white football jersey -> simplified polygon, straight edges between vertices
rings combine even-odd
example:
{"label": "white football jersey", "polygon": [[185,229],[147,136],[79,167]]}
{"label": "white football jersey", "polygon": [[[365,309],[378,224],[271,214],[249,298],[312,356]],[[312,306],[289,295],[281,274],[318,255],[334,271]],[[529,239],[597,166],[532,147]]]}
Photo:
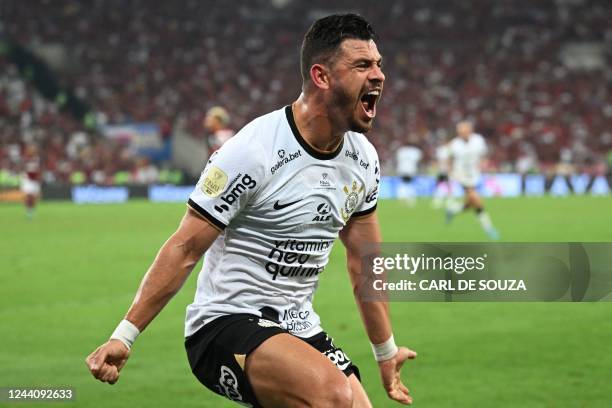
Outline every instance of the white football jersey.
{"label": "white football jersey", "polygon": [[449,169],[449,146],[445,144],[438,146],[435,150],[435,155],[439,173],[448,173]]}
{"label": "white football jersey", "polygon": [[401,176],[416,176],[418,169],[418,164],[422,157],[422,153],[420,149],[414,146],[402,146],[397,150],[396,155],[396,164],[397,174]]}
{"label": "white football jersey", "polygon": [[320,153],[307,144],[300,134],[294,121],[292,107],[288,106],[253,120],[212,155],[187,204],[222,231],[205,255],[204,264],[199,275],[194,302],[187,307],[185,335],[189,336],[205,324],[222,315],[241,313],[262,315],[261,309],[272,310],[285,329],[298,336],[309,337],[321,331],[320,319],[311,306],[320,275],[328,262],[333,243],[351,217],[367,215],[375,210],[380,177],[377,153],[365,136],[354,132],[345,133],[343,142],[334,152]]}
{"label": "white football jersey", "polygon": [[487,147],[484,139],[480,134],[472,133],[467,141],[460,137],[456,137],[448,144],[448,152],[453,161],[452,166],[452,178],[456,180],[463,185],[469,187],[474,187],[478,182],[480,178],[480,165],[482,158],[487,154]]}

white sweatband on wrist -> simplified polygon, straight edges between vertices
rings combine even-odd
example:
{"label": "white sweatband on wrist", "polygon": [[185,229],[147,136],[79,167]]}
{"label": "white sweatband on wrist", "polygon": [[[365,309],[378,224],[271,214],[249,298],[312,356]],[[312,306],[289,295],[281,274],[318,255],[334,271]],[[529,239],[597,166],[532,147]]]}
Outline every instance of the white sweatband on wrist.
{"label": "white sweatband on wrist", "polygon": [[379,362],[391,359],[396,355],[399,350],[394,340],[394,336],[392,334],[389,339],[383,343],[377,344],[371,344],[371,345],[376,361]]}
{"label": "white sweatband on wrist", "polygon": [[116,339],[122,342],[126,345],[128,349],[131,349],[131,345],[133,344],[137,337],[140,333],[140,331],[134,324],[124,318],[119,324],[109,339]]}

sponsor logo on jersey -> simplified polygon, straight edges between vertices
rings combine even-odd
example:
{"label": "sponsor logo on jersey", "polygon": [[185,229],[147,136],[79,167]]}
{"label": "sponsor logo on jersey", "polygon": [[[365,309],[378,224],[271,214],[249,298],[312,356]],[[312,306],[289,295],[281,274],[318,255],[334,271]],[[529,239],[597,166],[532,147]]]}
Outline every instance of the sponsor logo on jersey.
{"label": "sponsor logo on jersey", "polygon": [[238,173],[232,180],[229,184],[224,191],[229,191],[234,185],[242,175],[242,173]]}
{"label": "sponsor logo on jersey", "polygon": [[316,209],[317,211],[317,215],[311,220],[315,222],[320,222],[329,221],[331,218],[331,206],[327,203],[323,203],[319,204]]}
{"label": "sponsor logo on jersey", "polygon": [[283,314],[283,324],[285,327],[285,329],[293,333],[297,333],[305,331],[311,328],[314,325],[309,321],[307,320],[310,314],[310,310],[303,311],[291,309],[286,309]]}
{"label": "sponsor logo on jersey", "polygon": [[352,158],[355,161],[359,160],[359,151],[352,151],[346,150],[345,152],[345,156],[348,157]]}
{"label": "sponsor logo on jersey", "polygon": [[359,151],[354,151],[346,150],[345,152],[345,156],[350,158],[359,163],[360,166],[367,170],[368,166],[369,168],[369,163],[365,161],[359,157]]}
{"label": "sponsor logo on jersey", "polygon": [[267,257],[268,261],[265,265],[265,270],[272,276],[272,280],[276,280],[280,274],[281,277],[311,277],[320,274],[325,268],[317,264],[305,266],[313,254],[317,255],[323,251],[329,251],[333,244],[333,240],[308,241],[300,241],[293,239],[288,239],[281,241],[275,241]]}
{"label": "sponsor logo on jersey", "polygon": [[225,187],[228,180],[228,176],[222,170],[215,166],[211,166],[206,172],[206,174],[203,179],[200,187],[202,192],[206,195],[212,198],[219,196]]}
{"label": "sponsor logo on jersey", "polygon": [[347,196],[344,205],[341,209],[341,215],[345,222],[348,221],[351,215],[356,208],[359,202],[359,195],[364,191],[364,186],[359,184],[354,180],[351,188],[345,185],[343,190]]}
{"label": "sponsor logo on jersey", "polygon": [[308,321],[290,320],[292,321],[289,321],[285,322],[285,329],[288,331],[292,333],[298,333],[303,332],[309,329],[314,325]]}
{"label": "sponsor logo on jersey", "polygon": [[304,311],[292,309],[285,309],[283,313],[283,317],[282,319],[283,321],[292,319],[296,319],[305,320],[309,317],[310,313],[308,310]]}
{"label": "sponsor logo on jersey", "polygon": [[366,203],[370,203],[376,200],[377,199],[378,191],[378,187],[376,187],[371,193],[367,195],[365,201]]}
{"label": "sponsor logo on jersey", "polygon": [[272,174],[273,174],[283,166],[288,163],[300,157],[301,157],[302,154],[300,149],[293,153],[291,153],[287,156],[285,151],[281,149],[277,153],[280,159],[281,160],[277,161],[275,165],[270,168]]}
{"label": "sponsor logo on jersey", "polygon": [[231,206],[235,203],[242,193],[244,193],[247,189],[252,190],[258,183],[248,174],[244,174],[241,179],[240,182],[236,183],[240,174],[231,182],[236,184],[230,185],[224,193],[228,193],[220,197],[225,204],[214,205],[214,208],[217,212],[222,213],[229,210],[229,206]]}

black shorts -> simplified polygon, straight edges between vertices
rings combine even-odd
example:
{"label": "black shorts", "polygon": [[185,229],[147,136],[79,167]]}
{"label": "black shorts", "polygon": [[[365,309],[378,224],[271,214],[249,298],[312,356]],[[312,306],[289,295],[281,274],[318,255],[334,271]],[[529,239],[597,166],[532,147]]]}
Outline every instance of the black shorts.
{"label": "black shorts", "polygon": [[446,173],[439,173],[437,177],[437,183],[440,183],[448,181],[448,174]]}
{"label": "black shorts", "polygon": [[402,181],[406,183],[410,183],[413,179],[413,176],[409,175],[405,175],[401,176]]}
{"label": "black shorts", "polygon": [[[234,314],[220,317],[207,324],[185,340],[185,345],[190,365],[193,373],[202,384],[219,395],[224,396],[233,401],[251,404],[254,407],[262,407],[257,401],[253,390],[243,370],[245,358],[262,343],[267,339],[275,335],[288,332],[279,326],[277,322],[249,314]],[[324,331],[309,338],[300,338],[329,358],[347,377],[354,373],[360,379],[359,370],[342,350],[334,345],[331,339]]]}

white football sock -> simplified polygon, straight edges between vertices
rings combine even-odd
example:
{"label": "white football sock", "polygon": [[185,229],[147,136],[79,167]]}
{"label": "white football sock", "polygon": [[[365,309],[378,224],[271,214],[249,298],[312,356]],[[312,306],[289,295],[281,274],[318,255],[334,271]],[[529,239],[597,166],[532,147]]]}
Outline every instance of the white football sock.
{"label": "white football sock", "polygon": [[492,222],[488,213],[484,211],[482,211],[477,215],[482,228],[486,231],[492,230],[493,226]]}

